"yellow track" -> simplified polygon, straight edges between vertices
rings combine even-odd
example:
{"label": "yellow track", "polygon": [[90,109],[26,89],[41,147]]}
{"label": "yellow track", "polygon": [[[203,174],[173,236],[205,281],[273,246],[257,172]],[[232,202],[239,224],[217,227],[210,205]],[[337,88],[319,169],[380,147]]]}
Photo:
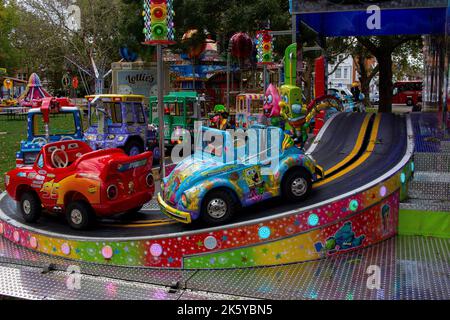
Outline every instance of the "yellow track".
{"label": "yellow track", "polygon": [[373,129],[371,135],[369,144],[366,151],[363,156],[350,166],[333,176],[329,178],[319,182],[314,185],[314,188],[317,188],[329,183],[345,175],[354,170],[361,165],[370,157],[374,150],[377,142],[377,139],[381,121],[381,114],[378,114],[376,117]]}
{"label": "yellow track", "polygon": [[162,220],[156,220],[150,221],[152,220],[142,221],[137,221],[130,224],[102,224],[100,225],[110,227],[125,228],[134,228],[153,227],[165,225],[168,225],[177,223],[178,222],[171,219],[164,219]]}
{"label": "yellow track", "polygon": [[330,174],[334,173],[346,165],[351,161],[353,160],[355,156],[359,153],[364,141],[364,137],[365,137],[367,132],[370,120],[373,116],[371,114],[367,114],[365,118],[360,131],[355,145],[352,151],[347,157],[337,164],[325,172],[325,176],[329,176]]}

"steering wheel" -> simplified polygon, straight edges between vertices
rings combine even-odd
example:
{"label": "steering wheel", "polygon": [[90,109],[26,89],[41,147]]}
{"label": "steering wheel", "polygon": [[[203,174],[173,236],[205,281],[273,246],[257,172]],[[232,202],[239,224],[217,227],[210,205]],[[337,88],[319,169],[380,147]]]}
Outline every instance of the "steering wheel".
{"label": "steering wheel", "polygon": [[72,137],[68,136],[62,136],[60,140],[61,142],[66,141],[70,141],[74,140]]}
{"label": "steering wheel", "polygon": [[39,144],[40,146],[44,145],[48,143],[47,139],[46,139],[42,137],[37,137],[32,140],[32,144]]}
{"label": "steering wheel", "polygon": [[[69,163],[69,160],[67,152],[61,149],[57,149],[53,151],[51,155],[51,159],[52,163],[55,168],[67,168]],[[59,153],[63,155],[65,159],[64,160],[57,154]]]}

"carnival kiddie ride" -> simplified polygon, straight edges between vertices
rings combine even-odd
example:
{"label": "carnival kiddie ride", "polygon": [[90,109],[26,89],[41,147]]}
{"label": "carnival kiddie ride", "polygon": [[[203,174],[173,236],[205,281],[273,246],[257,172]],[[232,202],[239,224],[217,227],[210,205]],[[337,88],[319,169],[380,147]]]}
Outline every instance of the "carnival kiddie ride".
{"label": "carnival kiddie ride", "polygon": [[[294,141],[278,127],[254,126],[248,129],[253,132],[250,139],[232,135],[227,131],[203,127],[200,137],[206,136],[213,137],[215,141],[222,141],[218,145],[200,140],[197,145],[201,146],[192,156],[182,161],[168,177],[164,179],[161,193],[157,196],[162,212],[174,219],[187,224],[200,218],[209,225],[220,226],[231,221],[239,207],[246,207],[265,200],[282,195],[289,201],[300,201],[306,199],[311,191],[313,182],[323,176],[321,168],[299,148],[295,146]],[[265,135],[265,143],[260,139]],[[264,167],[269,171],[264,173]]]}
{"label": "carnival kiddie ride", "polygon": [[[413,139],[411,124],[408,118],[390,114],[336,113],[324,124],[310,148],[300,153],[295,139],[302,135],[302,120],[306,123],[307,109],[302,103],[301,92],[298,87],[288,84],[278,90],[280,103],[271,105],[275,110],[267,109],[266,114],[272,114],[271,121],[283,121],[289,125],[278,130],[285,139],[270,138],[271,142],[279,141],[281,150],[302,154],[306,162],[322,168],[320,176],[313,177],[314,182],[307,197],[301,201],[287,202],[276,196],[264,201],[264,193],[275,195],[284,189],[279,185],[264,182],[263,170],[274,165],[273,161],[258,157],[252,168],[234,164],[206,169],[201,162],[191,167],[189,161],[180,164],[165,183],[161,196],[163,209],[142,209],[137,220],[129,219],[113,222],[101,218],[97,227],[89,231],[75,230],[43,214],[38,224],[28,223],[15,208],[15,198],[3,193],[0,199],[0,234],[15,243],[35,251],[76,260],[122,266],[186,269],[216,269],[266,266],[313,260],[372,245],[395,235],[398,227],[399,202],[406,194],[408,181],[414,167],[412,163]],[[198,219],[192,224],[180,223],[164,214],[165,204],[176,209],[184,205],[205,208],[204,201],[209,203],[214,216],[220,217],[225,212],[226,220],[213,226]],[[222,176],[229,175],[229,184],[237,180],[236,193],[244,197],[230,200],[216,183]],[[43,175],[42,192],[54,182],[45,179],[57,179],[57,168],[54,172],[50,170],[38,170],[39,177],[27,174],[38,187]],[[206,162],[220,157],[226,150],[221,150],[210,140],[196,144],[210,151],[210,157],[205,157]],[[225,149],[236,149],[244,154],[249,144],[228,139],[232,144]],[[233,209],[233,204],[240,204],[237,200],[249,202],[240,205],[231,218],[223,208],[224,203]],[[125,161],[131,165],[126,177],[144,177],[134,171],[135,161]],[[24,173],[15,170],[6,180],[10,185],[12,179],[23,178]],[[290,158],[288,168],[299,165],[291,154],[283,153]],[[183,193],[191,185],[199,197]],[[272,176],[274,181],[281,181],[282,168]],[[135,185],[123,183],[123,196]],[[113,116],[101,108],[99,115],[105,114],[105,122]],[[107,177],[115,177],[115,169],[106,169]],[[190,217],[195,219],[199,211],[192,210]],[[135,206],[126,194],[126,203]],[[284,144],[291,145],[294,139],[294,146],[283,149]],[[57,151],[58,156],[65,162],[65,156]],[[111,150],[96,151],[108,155]],[[246,194],[243,193],[243,182],[247,185]],[[304,183],[298,183],[299,189],[303,190]],[[87,192],[95,192],[88,184]],[[216,195],[214,199],[208,198],[207,194]],[[261,127],[256,132],[266,132]],[[42,152],[49,154],[45,146]],[[272,190],[264,189],[276,185]],[[196,178],[200,187],[196,188]],[[57,199],[62,189],[58,189]],[[219,131],[222,137],[225,131]],[[120,192],[121,184],[117,183]]]}
{"label": "carnival kiddie ride", "polygon": [[267,120],[264,113],[264,100],[265,96],[264,94],[250,93],[239,94],[236,98],[236,102],[235,117],[236,128],[240,128],[244,129],[249,128],[254,124],[266,124]]}
{"label": "carnival kiddie ride", "polygon": [[[181,91],[179,92],[172,92],[164,97],[164,135],[165,145],[169,147],[182,143],[185,132],[193,133],[195,121],[203,121],[201,109],[200,98],[197,92],[191,91]],[[160,120],[157,116],[157,97],[150,97],[150,111],[149,120],[151,124],[158,125]]]}
{"label": "carnival kiddie ride", "polygon": [[136,95],[121,95],[107,94],[103,95],[88,96],[88,120],[89,126],[85,134],[85,137],[92,149],[96,150],[114,148],[121,148],[129,155],[137,155],[149,150],[153,152],[155,160],[159,159],[160,155],[157,139],[157,127],[148,124],[147,116],[144,107],[144,96]]}
{"label": "carnival kiddie ride", "polygon": [[36,73],[32,73],[30,77],[26,88],[22,95],[18,98],[18,102],[21,107],[25,107],[32,108],[35,106],[36,101],[46,98],[50,98],[52,97],[43,87],[41,81],[39,77]]}
{"label": "carnival kiddie ride", "polygon": [[140,210],[144,204],[151,200],[154,190],[154,183],[152,173],[152,153],[148,152],[134,157],[129,157],[120,149],[113,149],[94,152],[88,145],[81,141],[71,140],[46,144],[39,153],[34,164],[14,169],[6,174],[6,189],[11,198],[19,202],[19,209],[25,222],[33,223],[39,220],[43,208],[51,212],[64,213],[70,226],[75,229],[85,229],[91,227],[95,220],[95,216],[111,216],[124,212],[135,212]]}
{"label": "carnival kiddie ride", "polygon": [[[82,115],[80,109],[71,104],[69,100],[64,98],[58,98],[47,97],[39,100],[33,101],[32,107],[29,111],[27,117],[27,140],[21,142],[21,146],[20,150],[16,155],[16,163],[18,167],[25,165],[32,165],[35,161],[42,147],[48,143],[60,141],[77,140],[83,140],[83,126]],[[63,120],[64,125],[60,125]],[[59,116],[60,119],[54,118]]]}
{"label": "carnival kiddie ride", "polygon": [[[212,228],[200,222],[187,225],[166,217],[160,210],[148,209],[141,212],[137,221],[126,219],[123,223],[107,221],[101,218],[97,226],[89,231],[74,230],[46,215],[42,216],[38,224],[28,223],[16,209],[13,198],[4,193],[0,198],[0,235],[20,245],[35,251],[76,260],[122,266],[187,269],[215,269],[266,266],[313,260],[369,246],[396,235],[398,224],[399,201],[407,193],[407,183],[413,169],[412,161],[413,141],[411,125],[407,118],[389,114],[339,113],[327,122],[312,145],[305,153],[323,167],[323,177],[315,182],[308,197],[300,202],[283,202],[275,197],[237,211],[231,221]],[[215,181],[223,174],[234,175],[229,169],[235,167],[234,162],[231,167],[212,168],[203,172],[195,170],[195,166],[184,172],[190,172],[189,181],[183,175],[173,174],[174,183],[167,182],[164,192],[171,193],[179,183],[178,190],[184,190],[184,183],[195,185],[195,178],[204,181],[203,187],[211,192]],[[261,184],[262,170],[270,164],[261,160],[243,176],[242,171],[236,170],[238,180],[247,182],[256,199],[270,184]],[[38,170],[37,176],[27,174],[28,183],[36,182],[44,193],[57,180],[59,169]],[[178,203],[171,204],[169,194],[164,194],[164,201],[173,206],[185,202],[189,205],[187,195],[177,194]],[[23,172],[13,171],[7,180],[10,189],[12,179],[25,178]],[[124,181],[123,187],[117,183],[121,195],[128,194],[130,185]],[[144,174],[137,174],[131,169],[125,172],[127,176],[143,178]],[[222,201],[213,202],[211,207],[219,209]],[[108,178],[115,175],[114,169],[107,169]],[[88,193],[96,191],[89,184],[86,189]],[[112,150],[97,151],[107,156]],[[220,150],[213,150],[216,157],[220,155]],[[242,150],[243,145],[236,144],[236,148]],[[181,165],[175,171],[183,173]],[[136,206],[134,201],[125,201],[131,205]],[[65,163],[65,156],[57,154]],[[44,148],[43,153],[49,154],[49,150]],[[79,160],[80,167],[86,162]],[[72,144],[68,141],[59,144]]]}

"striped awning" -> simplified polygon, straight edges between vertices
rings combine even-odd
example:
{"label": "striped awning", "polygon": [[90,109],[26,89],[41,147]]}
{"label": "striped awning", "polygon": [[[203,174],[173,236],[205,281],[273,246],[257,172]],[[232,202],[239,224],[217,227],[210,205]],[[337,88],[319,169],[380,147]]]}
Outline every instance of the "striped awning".
{"label": "striped awning", "polygon": [[263,101],[264,99],[264,94],[242,94],[238,96],[239,99],[252,100],[259,100]]}

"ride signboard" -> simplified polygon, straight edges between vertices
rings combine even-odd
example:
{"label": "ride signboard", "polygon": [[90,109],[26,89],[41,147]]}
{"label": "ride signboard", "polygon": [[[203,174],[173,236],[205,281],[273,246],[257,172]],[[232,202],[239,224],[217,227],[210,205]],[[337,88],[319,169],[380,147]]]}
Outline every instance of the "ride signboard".
{"label": "ride signboard", "polygon": [[422,0],[391,0],[379,1],[357,0],[291,0],[291,12],[297,16],[297,24],[304,23],[322,35],[329,37],[354,36],[406,35],[445,34],[447,0],[426,1]]}
{"label": "ride signboard", "polygon": [[447,0],[290,0],[290,6],[292,14],[315,13],[320,12],[335,11],[365,10],[368,6],[375,5],[379,6],[382,9],[406,9],[429,8],[434,8],[447,7]]}

